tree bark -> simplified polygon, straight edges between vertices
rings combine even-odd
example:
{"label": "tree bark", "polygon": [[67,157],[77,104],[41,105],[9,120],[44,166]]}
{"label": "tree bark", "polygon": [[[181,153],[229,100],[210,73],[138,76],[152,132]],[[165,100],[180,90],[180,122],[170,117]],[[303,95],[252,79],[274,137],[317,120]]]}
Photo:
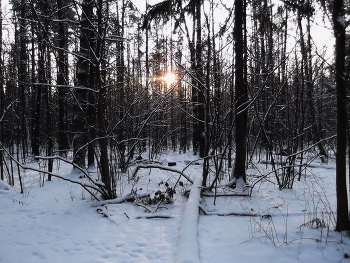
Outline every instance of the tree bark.
{"label": "tree bark", "polygon": [[245,169],[246,153],[246,137],[247,115],[247,90],[246,83],[244,83],[244,51],[244,40],[243,33],[245,21],[244,13],[245,1],[243,0],[235,0],[235,29],[234,33],[235,39],[235,70],[236,68],[235,77],[235,101],[236,123],[235,137],[236,141],[236,155],[233,173],[237,183],[238,180],[242,179],[245,184],[246,181],[246,173]]}
{"label": "tree bark", "polygon": [[[3,116],[5,107],[4,106],[4,101],[5,95],[4,88],[3,67],[3,62],[2,55],[3,57],[2,40],[3,39],[2,32],[3,26],[2,1],[0,0],[0,116]],[[3,150],[4,149],[0,148],[0,179],[4,181],[4,176],[3,157]],[[4,128],[3,121],[0,121],[0,142],[2,146],[4,142]]]}
{"label": "tree bark", "polygon": [[86,115],[86,111],[87,89],[89,87],[90,51],[90,32],[91,24],[92,4],[89,0],[84,0],[81,5],[82,7],[81,21],[80,44],[80,50],[77,65],[77,71],[76,75],[77,81],[76,88],[74,93],[75,97],[74,111],[73,124],[73,130],[74,135],[73,140],[73,148],[74,162],[78,165],[84,168],[86,164],[85,158],[86,152],[87,134]]}
{"label": "tree bark", "polygon": [[[124,50],[125,52],[124,43],[124,31],[125,9],[125,4],[124,0],[120,2],[122,6],[119,8],[117,5],[117,10],[118,14],[117,19],[117,33],[120,38],[117,43],[117,85],[119,104],[119,110],[118,114],[119,116],[119,120],[123,120],[125,115],[126,98],[125,93],[125,69]],[[119,162],[119,166],[122,172],[126,172],[126,163],[125,158],[126,146],[124,141],[125,139],[125,119],[118,127],[118,142]],[[120,16],[118,15],[120,11]]]}
{"label": "tree bark", "polygon": [[103,10],[108,3],[103,0],[99,0],[97,3],[97,20],[98,28],[95,54],[96,58],[96,79],[98,87],[98,108],[97,112],[98,122],[97,120],[98,128],[99,141],[100,155],[100,170],[102,181],[105,186],[106,194],[105,199],[112,199],[116,197],[115,188],[115,182],[111,172],[108,154],[108,144],[107,129],[106,124],[107,122],[105,113],[106,111],[106,93],[107,89],[105,83],[105,71],[104,67],[105,55],[105,40],[107,24],[108,23],[107,18],[104,17]]}
{"label": "tree bark", "polygon": [[[68,61],[66,49],[68,40],[67,31],[64,20],[65,14],[63,0],[57,0],[57,9],[58,7],[57,15],[59,25],[58,26],[58,47],[59,45],[57,60],[57,85],[66,86],[68,85],[68,73],[66,69],[66,65]],[[57,137],[59,154],[62,156],[66,156],[66,153],[68,149],[68,140],[66,131],[67,129],[65,122],[66,113],[66,102],[65,104],[66,95],[65,88],[58,88],[58,139]]]}
{"label": "tree bark", "polygon": [[337,205],[337,214],[336,231],[349,231],[348,203],[346,177],[346,125],[347,121],[346,104],[346,91],[345,68],[345,22],[344,15],[343,0],[333,0],[333,10],[332,15],[336,46],[336,84],[337,106],[337,142],[336,165],[336,183]]}
{"label": "tree bark", "polygon": [[203,82],[203,68],[204,64],[203,62],[202,55],[203,45],[202,41],[201,12],[201,1],[197,0],[195,9],[196,25],[196,72],[196,86],[198,94],[197,111],[196,121],[198,122],[198,128],[197,132],[199,147],[199,156],[203,158],[205,154],[205,138],[206,136],[205,131],[205,109],[204,105],[205,103],[204,98],[204,94],[205,88]]}
{"label": "tree bark", "polygon": [[20,99],[19,97],[21,107],[21,111],[19,116],[21,116],[21,129],[20,134],[22,143],[23,151],[23,157],[25,157],[25,153],[24,149],[26,149],[28,136],[27,129],[28,129],[27,120],[28,115],[27,112],[27,107],[28,77],[28,69],[27,62],[28,64],[27,49],[27,43],[26,20],[27,5],[25,1],[21,0],[19,14],[21,18],[19,22],[19,53],[18,78],[20,93]]}

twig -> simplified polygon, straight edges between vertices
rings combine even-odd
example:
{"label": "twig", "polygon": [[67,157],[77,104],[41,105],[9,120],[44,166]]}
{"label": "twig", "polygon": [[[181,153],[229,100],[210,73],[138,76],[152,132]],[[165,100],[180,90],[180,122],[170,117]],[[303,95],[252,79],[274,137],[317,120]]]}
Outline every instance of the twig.
{"label": "twig", "polygon": [[208,197],[220,197],[237,196],[249,196],[249,193],[240,192],[236,191],[237,192],[233,191],[232,192],[224,193],[218,193],[214,194],[216,193],[207,192],[203,192],[202,195]]}
{"label": "twig", "polygon": [[134,218],[136,219],[169,219],[173,217],[169,216],[166,216],[157,215],[153,216],[140,216]]}
{"label": "twig", "polygon": [[144,208],[145,209],[149,212],[151,212],[151,210],[144,205],[139,202],[135,202],[135,204],[139,206]]}

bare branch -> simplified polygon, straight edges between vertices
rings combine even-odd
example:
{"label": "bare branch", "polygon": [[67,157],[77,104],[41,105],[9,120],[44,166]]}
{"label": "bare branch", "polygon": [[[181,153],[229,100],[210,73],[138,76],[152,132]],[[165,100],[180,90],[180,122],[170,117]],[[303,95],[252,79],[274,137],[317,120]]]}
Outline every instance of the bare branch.
{"label": "bare branch", "polygon": [[183,173],[184,172],[176,169],[175,169],[167,167],[160,165],[149,164],[145,165],[137,165],[131,177],[131,179],[133,179],[135,178],[138,171],[138,170],[144,168],[142,169],[154,168],[168,171],[173,172],[180,174],[184,177],[191,183],[193,184],[193,180],[190,179],[187,175]]}

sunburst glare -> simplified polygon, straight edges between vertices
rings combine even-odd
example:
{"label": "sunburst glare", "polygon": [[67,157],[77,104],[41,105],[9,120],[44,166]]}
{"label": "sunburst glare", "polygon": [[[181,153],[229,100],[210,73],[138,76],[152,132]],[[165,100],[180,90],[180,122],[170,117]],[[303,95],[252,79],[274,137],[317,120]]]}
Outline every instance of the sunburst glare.
{"label": "sunburst glare", "polygon": [[174,73],[170,72],[166,72],[168,73],[161,78],[167,83],[168,87],[169,86],[174,82],[175,82],[176,77]]}

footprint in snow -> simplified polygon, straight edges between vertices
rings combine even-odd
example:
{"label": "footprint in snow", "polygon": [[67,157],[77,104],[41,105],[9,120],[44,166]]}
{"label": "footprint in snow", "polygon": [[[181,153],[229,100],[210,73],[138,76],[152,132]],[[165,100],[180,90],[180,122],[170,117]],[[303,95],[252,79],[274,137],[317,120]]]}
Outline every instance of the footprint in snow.
{"label": "footprint in snow", "polygon": [[135,243],[140,247],[144,247],[148,244],[145,243]]}
{"label": "footprint in snow", "polygon": [[42,253],[37,251],[33,251],[32,254],[34,256],[38,257],[42,259],[45,259],[45,255]]}
{"label": "footprint in snow", "polygon": [[120,244],[116,244],[115,247],[121,247],[125,245],[124,243],[118,243]]}
{"label": "footprint in snow", "polygon": [[140,256],[138,254],[134,253],[129,253],[130,256],[134,258],[138,258]]}

